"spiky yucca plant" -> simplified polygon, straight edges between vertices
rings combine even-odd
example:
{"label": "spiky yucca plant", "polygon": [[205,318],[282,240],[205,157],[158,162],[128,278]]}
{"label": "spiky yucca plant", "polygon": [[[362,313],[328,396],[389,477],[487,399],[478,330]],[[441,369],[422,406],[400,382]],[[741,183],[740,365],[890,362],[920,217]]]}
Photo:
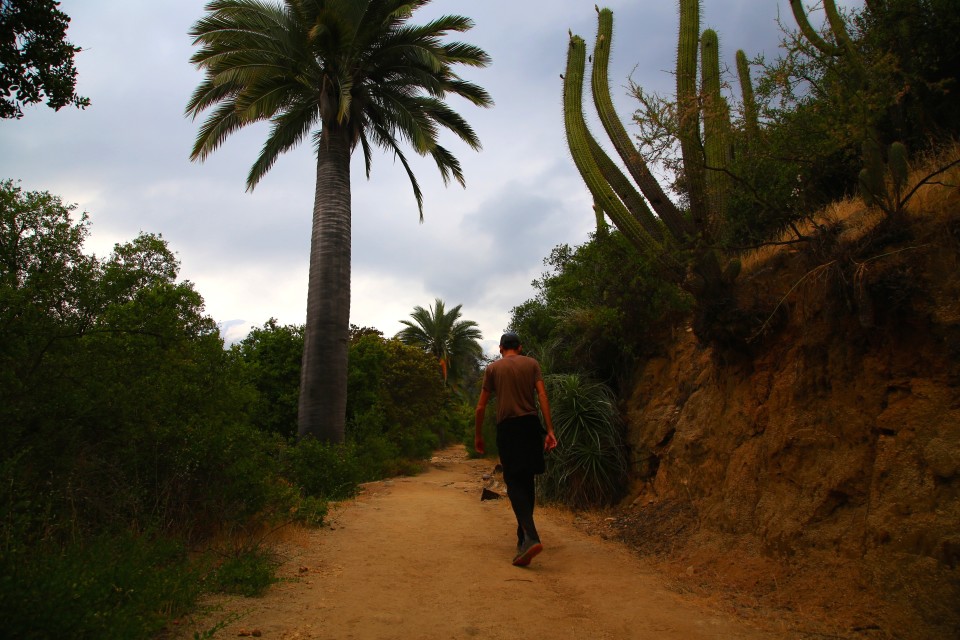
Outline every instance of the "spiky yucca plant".
{"label": "spiky yucca plant", "polygon": [[583,508],[611,503],[619,495],[625,484],[628,465],[614,393],[604,384],[590,380],[578,374],[553,374],[545,377],[558,446],[547,458],[546,472],[541,477],[538,487],[540,497],[545,500],[559,502],[574,508]]}

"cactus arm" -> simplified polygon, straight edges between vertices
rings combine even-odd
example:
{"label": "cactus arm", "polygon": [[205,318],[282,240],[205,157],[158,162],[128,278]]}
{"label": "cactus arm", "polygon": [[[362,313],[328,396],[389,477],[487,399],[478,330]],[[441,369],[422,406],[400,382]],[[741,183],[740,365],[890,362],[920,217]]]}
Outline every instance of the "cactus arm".
{"label": "cactus arm", "polygon": [[616,112],[611,99],[608,76],[608,69],[613,29],[613,14],[609,9],[605,8],[598,11],[598,27],[593,59],[591,87],[594,102],[601,121],[606,132],[618,154],[642,193],[676,240],[681,241],[687,236],[692,235],[693,230],[688,220],[667,196],[633,143]]}
{"label": "cactus arm", "polygon": [[741,88],[745,129],[748,147],[751,147],[757,143],[759,136],[759,126],[758,109],[751,79],[749,64],[744,50],[737,50],[736,55],[736,64]]}
{"label": "cactus arm", "polygon": [[819,50],[825,54],[833,56],[839,55],[841,52],[839,47],[823,39],[810,23],[807,16],[801,0],[790,0],[790,5],[799,28],[804,37]]}
{"label": "cactus arm", "polygon": [[658,245],[644,230],[636,219],[626,208],[600,173],[590,149],[590,137],[583,114],[582,95],[586,50],[584,42],[579,36],[571,36],[568,48],[567,65],[564,77],[563,105],[564,109],[564,120],[568,144],[576,166],[597,204],[607,213],[611,220],[632,244],[642,251],[655,255],[660,254]]}
{"label": "cactus arm", "polygon": [[855,50],[851,39],[847,30],[843,19],[838,10],[834,0],[824,0],[824,10],[833,35],[839,45],[850,54],[855,54]]}
{"label": "cactus arm", "polygon": [[663,238],[662,232],[657,220],[645,201],[630,181],[600,146],[587,129],[586,133],[592,156],[602,176],[634,217],[654,240],[661,242]]}
{"label": "cactus arm", "polygon": [[596,236],[606,236],[609,230],[605,217],[604,211],[600,203],[595,200],[593,207],[596,220]]}
{"label": "cactus arm", "polygon": [[697,67],[699,32],[699,0],[680,0],[680,12],[677,63],[677,104],[679,119],[679,137],[692,217],[699,231],[704,231],[706,227],[707,209],[705,193],[704,164],[702,147],[699,132],[699,111],[697,91]]}
{"label": "cactus arm", "polygon": [[824,8],[830,27],[835,39],[845,54],[856,74],[865,75],[864,62],[854,43],[849,34],[842,16],[838,10],[834,0],[824,0]]}
{"label": "cactus arm", "polygon": [[719,44],[716,32],[710,28],[701,33],[701,79],[704,126],[704,147],[706,163],[706,184],[709,207],[709,222],[711,230],[716,230],[720,221],[725,218],[725,206],[728,178],[726,174],[729,138],[729,108],[721,92],[719,65]]}

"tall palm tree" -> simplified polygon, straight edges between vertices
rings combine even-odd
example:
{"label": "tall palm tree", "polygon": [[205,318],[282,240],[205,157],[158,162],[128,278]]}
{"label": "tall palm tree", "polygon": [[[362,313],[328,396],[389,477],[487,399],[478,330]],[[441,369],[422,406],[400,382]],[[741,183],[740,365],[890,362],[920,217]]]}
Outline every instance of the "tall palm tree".
{"label": "tall palm tree", "polygon": [[458,305],[446,312],[444,300],[437,298],[429,310],[417,305],[411,315],[414,321],[404,320],[399,321],[406,327],[397,334],[397,338],[405,344],[418,347],[437,357],[445,384],[449,376],[460,372],[460,368],[469,362],[479,360],[484,353],[478,341],[483,338],[476,322],[468,320],[460,320],[462,305]]}
{"label": "tall palm tree", "polygon": [[484,108],[493,104],[486,90],[459,77],[452,69],[458,64],[484,68],[491,60],[481,48],[458,42],[440,42],[448,32],[465,32],[474,25],[470,19],[452,14],[419,26],[406,23],[415,10],[428,4],[430,0],[283,0],[282,4],[263,0],[213,0],[190,32],[199,48],[190,61],[206,74],[185,109],[194,118],[207,109],[214,109],[200,127],[190,159],[204,161],[233,132],[262,120],[271,123],[268,137],[246,180],[251,191],[282,153],[298,145],[311,131],[317,157],[304,347],[298,416],[299,434],[342,442],[344,432],[350,292],[351,209],[350,156],[358,144],[362,146],[368,178],[374,145],[393,152],[407,172],[423,220],[422,192],[398,143],[405,140],[419,155],[433,157],[446,185],[451,177],[465,185],[459,160],[437,142],[441,130],[448,129],[476,151],[480,141],[466,121],[443,101],[451,93]]}

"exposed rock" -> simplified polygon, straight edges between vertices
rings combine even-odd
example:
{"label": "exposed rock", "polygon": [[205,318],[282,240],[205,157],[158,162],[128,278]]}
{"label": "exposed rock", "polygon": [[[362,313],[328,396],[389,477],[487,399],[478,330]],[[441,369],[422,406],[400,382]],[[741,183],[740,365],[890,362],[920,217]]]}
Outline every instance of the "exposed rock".
{"label": "exposed rock", "polygon": [[[858,287],[872,296],[872,322],[865,328],[843,282],[855,282],[840,266],[833,280],[826,276],[794,291],[789,310],[777,329],[756,342],[750,359],[725,360],[722,354],[698,344],[693,333],[681,331],[662,357],[645,363],[627,408],[634,477],[629,522],[620,522],[624,537],[632,526],[647,530],[647,536],[684,533],[669,545],[647,546],[652,552],[674,551],[687,540],[726,535],[753,542],[764,556],[783,562],[797,562],[817,554],[830,554],[857,575],[848,574],[850,583],[873,583],[886,606],[876,624],[895,636],[919,638],[960,637],[960,382],[960,243],[930,221],[928,229],[915,228],[908,248],[888,247],[858,273]],[[742,303],[771,307],[812,268],[809,256],[799,254],[776,270],[779,281],[772,284],[763,274],[741,278]]]}

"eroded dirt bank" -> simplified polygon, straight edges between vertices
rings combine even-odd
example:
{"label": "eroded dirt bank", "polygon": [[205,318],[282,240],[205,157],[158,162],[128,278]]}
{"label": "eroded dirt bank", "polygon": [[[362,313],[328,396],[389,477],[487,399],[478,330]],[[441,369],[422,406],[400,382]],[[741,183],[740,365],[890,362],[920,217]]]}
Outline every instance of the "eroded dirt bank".
{"label": "eroded dirt bank", "polygon": [[821,622],[811,629],[806,622],[791,625],[831,637],[936,639],[960,637],[960,284],[960,205],[955,201],[942,215],[912,219],[908,226],[860,228],[855,218],[828,230],[829,253],[809,249],[779,252],[739,280],[739,306],[769,321],[743,354],[720,353],[700,345],[690,332],[681,332],[660,357],[646,363],[628,405],[630,443],[634,462],[635,487],[614,515],[610,533],[667,564],[692,567],[688,589],[742,592],[741,602],[777,606],[784,617],[816,615]]}

